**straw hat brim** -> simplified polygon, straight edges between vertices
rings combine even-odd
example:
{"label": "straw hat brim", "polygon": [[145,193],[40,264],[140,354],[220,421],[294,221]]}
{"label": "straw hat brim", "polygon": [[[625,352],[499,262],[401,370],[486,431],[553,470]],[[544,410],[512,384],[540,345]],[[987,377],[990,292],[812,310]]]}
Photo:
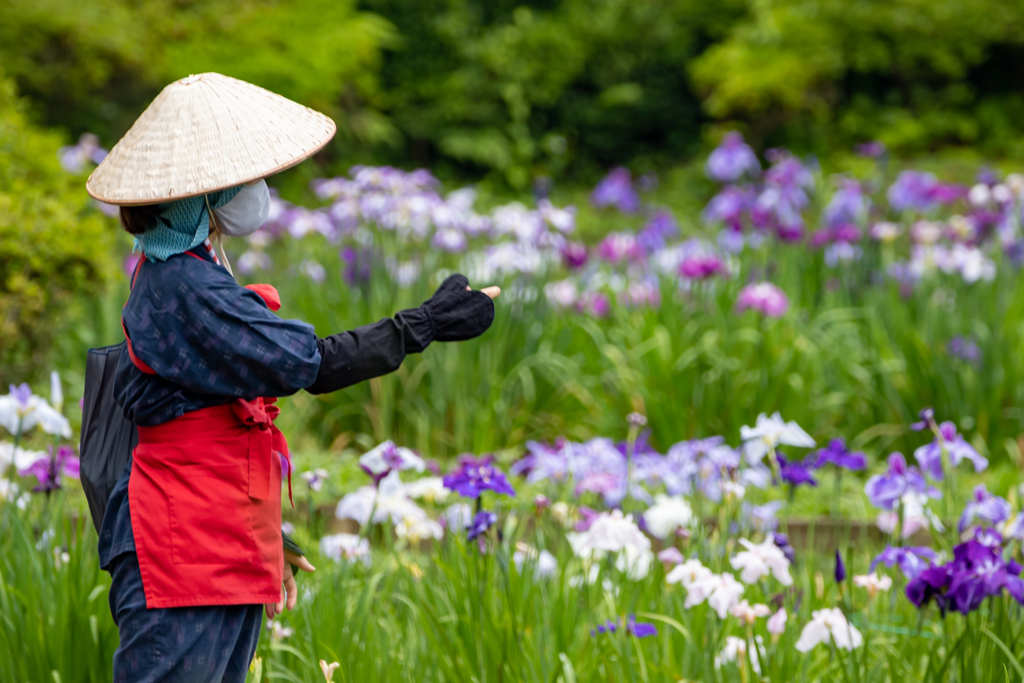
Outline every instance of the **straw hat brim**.
{"label": "straw hat brim", "polygon": [[160,203],[214,192],[272,175],[297,165],[323,148],[336,133],[336,125],[329,117],[250,83],[215,73],[204,73],[176,81],[165,87],[86,181],[89,196],[106,203],[120,205],[138,205]]}

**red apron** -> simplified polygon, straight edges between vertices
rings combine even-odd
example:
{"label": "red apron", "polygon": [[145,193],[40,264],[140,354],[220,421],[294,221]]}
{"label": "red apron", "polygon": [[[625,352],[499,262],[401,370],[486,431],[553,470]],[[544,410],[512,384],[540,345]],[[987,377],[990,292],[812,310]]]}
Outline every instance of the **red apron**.
{"label": "red apron", "polygon": [[[139,442],[133,453],[133,465],[128,488],[130,513],[147,608],[270,603],[280,601],[283,566],[281,527],[282,456],[289,465],[287,441],[273,423],[279,412],[274,399],[257,399],[197,410],[155,427],[138,427]],[[135,365],[146,374],[156,374],[135,356],[125,329],[129,355]]]}

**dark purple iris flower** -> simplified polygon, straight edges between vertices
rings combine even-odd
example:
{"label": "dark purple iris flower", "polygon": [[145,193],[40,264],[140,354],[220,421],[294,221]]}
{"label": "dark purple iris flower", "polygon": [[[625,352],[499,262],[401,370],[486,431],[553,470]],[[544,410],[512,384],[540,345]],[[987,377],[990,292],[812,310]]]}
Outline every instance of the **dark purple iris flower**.
{"label": "dark purple iris flower", "polygon": [[80,462],[70,446],[65,445],[58,448],[55,453],[52,446],[48,446],[48,455],[40,458],[26,468],[18,471],[19,476],[34,476],[39,484],[33,488],[33,492],[48,492],[61,489],[61,476],[67,476],[78,479],[80,475]]}
{"label": "dark purple iris flower", "polygon": [[907,596],[917,607],[922,607],[932,600],[936,602],[943,614],[950,609],[966,614],[978,608],[986,598],[1000,596],[1004,589],[1019,603],[1024,604],[1024,581],[1020,579],[1021,566],[1012,560],[1006,562],[1002,555],[1001,537],[996,532],[989,530],[978,530],[973,538],[955,547],[953,560],[947,564],[926,569],[905,588]]}
{"label": "dark purple iris flower", "polygon": [[835,565],[834,576],[836,583],[841,583],[846,579],[847,573],[840,551],[837,549],[835,552]]}
{"label": "dark purple iris flower", "polygon": [[744,141],[742,134],[734,131],[727,134],[720,145],[709,155],[705,167],[705,173],[712,180],[722,183],[734,182],[746,175],[755,176],[759,174],[761,169],[759,161],[753,151]]}
{"label": "dark purple iris flower", "polygon": [[980,455],[958,432],[955,423],[947,421],[938,425],[938,434],[932,442],[917,449],[913,454],[924,472],[934,480],[941,481],[944,476],[942,458],[942,447],[945,446],[951,468],[955,467],[965,459],[970,460],[974,466],[975,472],[980,472],[987,468],[988,464],[987,459]]}
{"label": "dark purple iris flower", "polygon": [[571,242],[567,241],[561,248],[561,255],[563,262],[567,268],[575,270],[581,268],[585,265],[588,259],[588,252],[585,245],[577,242]]}
{"label": "dark purple iris flower", "polygon": [[1008,501],[987,491],[987,486],[983,483],[976,486],[973,492],[972,499],[966,505],[958,527],[961,532],[976,519],[989,524],[997,524],[1008,519],[1012,511],[1011,506]]}
{"label": "dark purple iris flower", "polygon": [[783,554],[787,559],[791,563],[795,562],[795,550],[790,543],[786,534],[776,532],[771,534],[774,545],[781,550]]}
{"label": "dark purple iris flower", "polygon": [[837,467],[854,471],[864,470],[867,464],[865,455],[861,452],[851,453],[847,448],[844,439],[832,439],[826,447],[818,451],[815,467],[820,468],[826,464],[831,464]]}
{"label": "dark purple iris flower", "polygon": [[906,578],[911,579],[916,577],[929,566],[931,562],[937,559],[936,553],[928,547],[895,547],[889,546],[874,558],[869,568],[869,572],[874,572],[877,564],[883,564],[889,567],[898,566]]}
{"label": "dark purple iris flower", "polygon": [[814,487],[818,485],[817,480],[813,477],[812,472],[816,465],[810,456],[801,462],[791,461],[781,452],[777,452],[776,456],[779,464],[779,473],[782,481],[796,487],[803,485],[808,485]]}
{"label": "dark purple iris flower", "polygon": [[595,630],[590,631],[592,636],[599,634],[613,634],[617,632],[619,628],[624,628],[627,633],[637,638],[642,638],[650,636],[654,636],[658,634],[657,628],[653,624],[637,622],[635,615],[631,614],[625,619],[618,623],[610,620],[598,625]]}
{"label": "dark purple iris flower", "polygon": [[497,514],[484,510],[480,510],[473,518],[467,528],[467,540],[473,540],[485,533],[497,522]]}
{"label": "dark purple iris flower", "polygon": [[910,492],[922,494],[932,498],[942,498],[941,492],[928,484],[922,474],[916,467],[908,466],[904,457],[901,453],[895,452],[888,457],[888,471],[884,474],[871,476],[865,486],[865,492],[873,505],[884,510],[893,510],[903,495]]}
{"label": "dark purple iris flower", "polygon": [[447,488],[456,492],[463,497],[476,498],[485,490],[514,497],[516,493],[509,483],[504,473],[492,465],[493,457],[487,456],[480,458],[476,458],[469,456],[461,456],[459,469],[443,478],[443,485]]}
{"label": "dark purple iris flower", "polygon": [[613,206],[625,213],[635,213],[640,207],[640,199],[632,184],[631,174],[627,168],[619,167],[609,172],[607,176],[600,181],[591,194],[591,203],[598,208]]}

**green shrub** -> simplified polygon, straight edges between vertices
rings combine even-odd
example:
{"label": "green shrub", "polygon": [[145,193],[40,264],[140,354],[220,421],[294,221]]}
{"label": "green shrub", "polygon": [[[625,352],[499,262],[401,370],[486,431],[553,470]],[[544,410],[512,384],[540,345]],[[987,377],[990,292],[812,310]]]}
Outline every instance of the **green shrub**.
{"label": "green shrub", "polygon": [[84,177],[69,174],[61,166],[56,156],[61,140],[59,135],[38,128],[29,122],[11,81],[0,77],[0,382],[20,380],[33,374],[37,364],[41,363],[69,302],[74,297],[96,295],[110,272],[110,252],[115,234],[109,223],[94,207],[84,188]]}

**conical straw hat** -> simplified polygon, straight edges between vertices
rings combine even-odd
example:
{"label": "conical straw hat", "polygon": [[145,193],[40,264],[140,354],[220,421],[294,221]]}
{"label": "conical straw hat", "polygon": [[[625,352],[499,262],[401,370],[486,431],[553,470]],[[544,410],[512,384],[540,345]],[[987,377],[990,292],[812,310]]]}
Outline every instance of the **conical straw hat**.
{"label": "conical straw hat", "polygon": [[336,133],[336,125],[327,116],[250,83],[215,73],[204,73],[179,80],[166,86],[90,176],[86,184],[89,195],[103,202],[121,205],[150,204],[199,195],[231,187],[277,173],[299,163],[321,149]]}

